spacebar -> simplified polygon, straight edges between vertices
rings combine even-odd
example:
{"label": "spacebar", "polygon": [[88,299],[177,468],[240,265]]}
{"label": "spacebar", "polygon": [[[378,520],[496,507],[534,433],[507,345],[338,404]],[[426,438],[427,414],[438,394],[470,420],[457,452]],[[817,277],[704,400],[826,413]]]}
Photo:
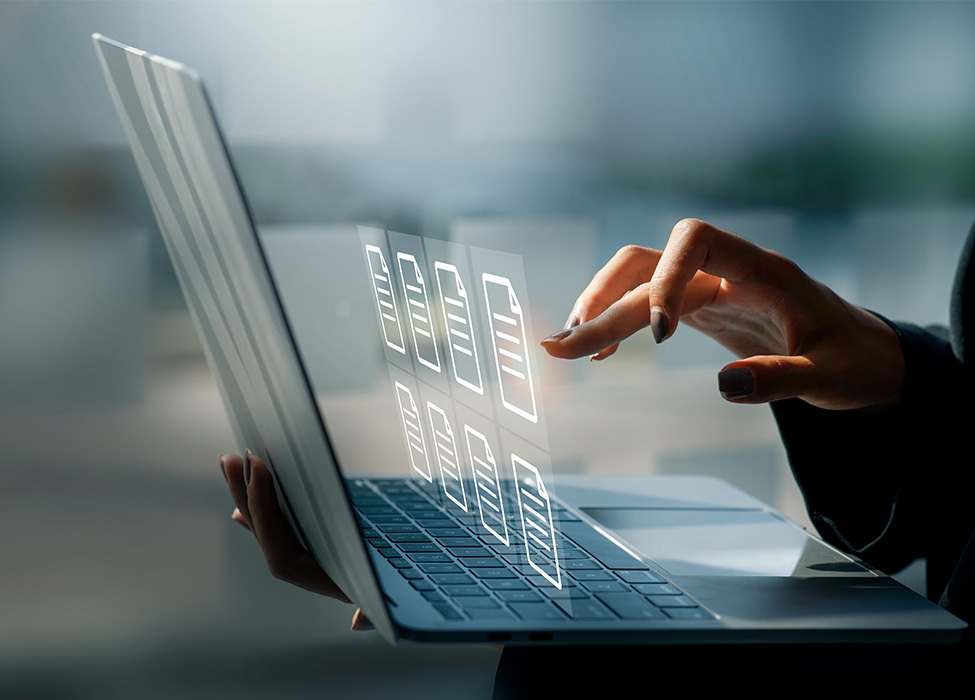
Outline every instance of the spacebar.
{"label": "spacebar", "polygon": [[559,524],[562,535],[568,538],[609,569],[618,570],[648,570],[648,566],[625,551],[586,523],[582,522],[565,522]]}

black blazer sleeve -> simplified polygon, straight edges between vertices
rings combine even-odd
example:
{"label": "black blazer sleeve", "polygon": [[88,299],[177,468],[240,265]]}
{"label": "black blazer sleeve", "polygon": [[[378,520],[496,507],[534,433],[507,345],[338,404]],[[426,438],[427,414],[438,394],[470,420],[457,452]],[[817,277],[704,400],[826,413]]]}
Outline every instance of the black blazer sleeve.
{"label": "black blazer sleeve", "polygon": [[803,494],[811,520],[823,538],[885,571],[895,572],[919,557],[927,557],[929,597],[938,601],[957,564],[975,524],[975,462],[969,443],[975,441],[975,423],[971,419],[969,401],[971,382],[965,364],[957,352],[961,318],[975,303],[964,303],[969,285],[975,290],[971,277],[973,240],[971,233],[955,284],[952,315],[955,349],[945,329],[925,329],[906,323],[889,323],[899,336],[907,365],[906,383],[900,401],[887,407],[853,411],[825,411],[794,398],[771,405],[795,476]]}

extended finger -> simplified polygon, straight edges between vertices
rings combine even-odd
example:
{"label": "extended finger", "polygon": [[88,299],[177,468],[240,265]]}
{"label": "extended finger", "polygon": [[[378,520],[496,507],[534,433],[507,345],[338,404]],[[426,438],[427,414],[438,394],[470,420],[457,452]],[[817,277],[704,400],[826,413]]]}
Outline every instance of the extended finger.
{"label": "extended finger", "polygon": [[655,340],[661,342],[673,334],[681,314],[688,312],[685,297],[692,280],[702,272],[717,278],[723,278],[733,282],[757,281],[758,277],[767,278],[775,274],[781,258],[736,235],[695,219],[685,219],[676,225],[655,269],[649,285],[649,302],[653,316]]}
{"label": "extended finger", "polygon": [[[596,355],[594,359],[601,360],[613,354],[617,344],[651,323],[651,306],[648,302],[649,296],[649,283],[643,283],[626,294],[598,316],[574,328],[560,331],[542,341],[542,346],[551,356],[567,359]],[[719,278],[700,272],[688,285],[684,299],[685,307],[682,313],[692,313],[713,298],[715,289],[720,282]]]}
{"label": "extended finger", "polygon": [[275,577],[311,591],[348,602],[352,602],[321,568],[314,559],[298,542],[281,508],[270,471],[258,457],[251,456],[250,480],[247,490],[248,504],[251,516],[252,528],[263,551],[268,568]]}
{"label": "extended finger", "polygon": [[651,278],[661,254],[659,251],[634,245],[629,245],[620,249],[596,275],[574,304],[566,328],[570,328],[598,316],[633,289]]}
{"label": "extended finger", "polygon": [[236,508],[235,514],[231,516],[253,531],[250,513],[248,506],[247,488],[244,477],[244,461],[240,456],[227,454],[221,456],[220,461],[226,479]]}

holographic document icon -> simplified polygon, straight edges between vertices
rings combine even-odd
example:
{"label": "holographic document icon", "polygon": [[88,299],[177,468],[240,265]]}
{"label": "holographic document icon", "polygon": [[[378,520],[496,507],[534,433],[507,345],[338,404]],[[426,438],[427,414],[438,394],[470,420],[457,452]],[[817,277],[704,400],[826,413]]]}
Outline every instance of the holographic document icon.
{"label": "holographic document icon", "polygon": [[474,480],[482,526],[507,547],[510,543],[502,500],[501,485],[496,461],[485,436],[468,425],[464,425],[469,455],[474,474]]}
{"label": "holographic document icon", "polygon": [[484,272],[482,279],[502,402],[505,408],[536,424],[538,419],[530,364],[524,313],[509,279]]}
{"label": "holographic document icon", "polygon": [[403,425],[412,468],[429,482],[433,483],[433,477],[427,453],[425,442],[420,424],[420,415],[412,393],[409,388],[399,382],[394,382],[401,420]]}
{"label": "holographic document icon", "polygon": [[406,253],[396,252],[407,305],[407,312],[410,322],[417,357],[420,363],[436,372],[440,372],[439,352],[436,344],[426,285],[415,256]]}
{"label": "holographic document icon", "polygon": [[468,511],[460,460],[453,431],[449,420],[444,410],[428,401],[427,408],[432,428],[436,454],[446,496],[464,511]]}
{"label": "holographic document icon", "polygon": [[386,345],[399,352],[405,354],[405,347],[396,302],[396,298],[392,288],[393,283],[382,250],[375,245],[367,244],[365,247],[369,266],[382,329]]}
{"label": "holographic document icon", "polygon": [[451,264],[436,261],[435,266],[444,322],[447,333],[447,342],[452,363],[454,376],[457,382],[480,395],[484,393],[478,356],[473,329],[470,299],[465,288],[457,267]]}
{"label": "holographic document icon", "polygon": [[526,554],[529,565],[555,587],[561,591],[562,585],[555,538],[555,528],[552,520],[550,498],[538,470],[532,465],[513,453],[511,456],[524,537]]}

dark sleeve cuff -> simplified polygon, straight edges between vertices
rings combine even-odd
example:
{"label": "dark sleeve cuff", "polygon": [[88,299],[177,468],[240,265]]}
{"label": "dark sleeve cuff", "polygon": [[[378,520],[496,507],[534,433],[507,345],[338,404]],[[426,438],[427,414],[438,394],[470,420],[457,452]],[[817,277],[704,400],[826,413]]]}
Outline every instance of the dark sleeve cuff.
{"label": "dark sleeve cuff", "polygon": [[884,320],[894,329],[900,340],[908,368],[900,401],[884,407],[835,412],[817,408],[797,399],[775,402],[772,409],[789,458],[790,465],[804,497],[810,518],[824,539],[845,550],[857,554],[883,570],[896,571],[927,552],[934,511],[944,506],[934,496],[934,490],[944,487],[945,471],[951,469],[944,447],[959,444],[957,433],[965,371],[953,354],[946,333],[939,329],[926,330],[910,324],[894,323]]}

